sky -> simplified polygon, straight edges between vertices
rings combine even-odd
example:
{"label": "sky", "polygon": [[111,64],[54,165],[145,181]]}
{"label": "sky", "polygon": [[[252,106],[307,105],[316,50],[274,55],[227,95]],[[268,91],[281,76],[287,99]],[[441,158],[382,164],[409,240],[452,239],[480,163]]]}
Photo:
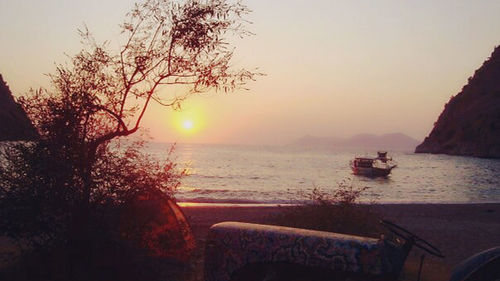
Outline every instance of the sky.
{"label": "sky", "polygon": [[[242,2],[253,11],[247,18],[253,23],[247,27],[256,35],[240,40],[232,40],[236,49],[234,67],[257,68],[266,75],[247,85],[250,90],[239,90],[231,94],[211,93],[192,97],[183,104],[183,111],[177,112],[158,106],[152,106],[145,116],[143,127],[156,142],[283,145],[305,135],[324,137],[347,137],[361,133],[381,134],[400,132],[422,141],[428,134],[450,97],[457,94],[500,42],[500,1],[428,1],[389,1],[323,0],[301,1],[291,0],[283,1],[247,0]],[[76,30],[86,24],[98,41],[120,42],[119,25],[135,1],[125,0],[97,0],[75,1],[53,0],[0,0],[0,71],[15,96],[23,95],[31,87],[48,87],[47,73],[55,72],[55,63],[64,63],[82,47]]]}

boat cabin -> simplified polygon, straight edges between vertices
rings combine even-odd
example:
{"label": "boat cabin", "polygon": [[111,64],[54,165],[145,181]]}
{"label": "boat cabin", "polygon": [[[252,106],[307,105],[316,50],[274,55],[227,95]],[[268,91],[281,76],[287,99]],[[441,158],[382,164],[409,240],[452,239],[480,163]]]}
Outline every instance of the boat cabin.
{"label": "boat cabin", "polygon": [[357,158],[359,157],[355,158],[354,165],[356,167],[371,168],[373,165],[374,158]]}
{"label": "boat cabin", "polygon": [[378,155],[376,159],[380,160],[384,163],[388,163],[386,162],[393,159],[392,158],[388,158],[387,156],[387,152],[385,151],[378,151],[377,154]]}

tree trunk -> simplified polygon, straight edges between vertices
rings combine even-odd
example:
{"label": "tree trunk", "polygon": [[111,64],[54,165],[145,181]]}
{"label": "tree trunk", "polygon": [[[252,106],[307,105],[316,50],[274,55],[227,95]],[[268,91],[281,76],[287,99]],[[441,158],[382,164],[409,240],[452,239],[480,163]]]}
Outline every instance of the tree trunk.
{"label": "tree trunk", "polygon": [[81,157],[80,170],[82,179],[81,194],[80,200],[77,201],[73,214],[72,226],[70,230],[69,245],[69,255],[71,275],[72,279],[77,280],[90,280],[92,269],[92,252],[95,247],[91,231],[92,224],[91,219],[91,195],[93,183],[92,174],[92,169],[96,158],[97,146],[89,146],[85,145]]}

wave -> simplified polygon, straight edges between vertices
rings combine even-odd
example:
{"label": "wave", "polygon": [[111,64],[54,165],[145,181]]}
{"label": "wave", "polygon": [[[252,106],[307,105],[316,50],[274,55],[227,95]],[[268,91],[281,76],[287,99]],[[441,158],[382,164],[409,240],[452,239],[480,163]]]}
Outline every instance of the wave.
{"label": "wave", "polygon": [[206,179],[231,179],[234,177],[232,176],[226,176],[208,175],[194,174],[190,174],[189,177],[199,178]]}
{"label": "wave", "polygon": [[225,176],[213,175],[193,174],[189,174],[189,177],[200,179],[243,179],[256,180],[260,180],[270,178],[268,177],[259,176],[239,175],[229,175]]}
{"label": "wave", "polygon": [[243,199],[234,198],[220,199],[208,197],[204,197],[186,198],[179,197],[178,196],[177,201],[183,203],[219,203],[240,204],[258,204],[265,203],[260,201]]}
{"label": "wave", "polygon": [[177,195],[179,196],[175,196],[177,202],[182,203],[189,204],[193,203],[214,204],[243,204],[266,205],[292,205],[312,203],[312,201],[306,200],[285,200],[283,199],[279,200],[273,199],[269,200],[261,199],[245,199],[233,197],[221,198],[207,197],[203,196],[193,197],[185,197],[181,195]]}
{"label": "wave", "polygon": [[224,193],[231,192],[231,190],[225,189],[205,189],[195,188],[189,191],[190,193],[207,194],[220,193]]}

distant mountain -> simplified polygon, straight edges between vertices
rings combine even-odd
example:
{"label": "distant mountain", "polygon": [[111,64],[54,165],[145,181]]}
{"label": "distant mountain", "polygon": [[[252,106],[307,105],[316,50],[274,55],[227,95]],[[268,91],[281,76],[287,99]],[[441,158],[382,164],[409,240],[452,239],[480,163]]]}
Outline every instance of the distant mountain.
{"label": "distant mountain", "polygon": [[493,158],[500,158],[500,46],[497,46],[492,54],[474,74],[469,80],[468,84],[462,88],[462,91],[449,100],[428,137],[416,148],[415,153],[438,153]]}
{"label": "distant mountain", "polygon": [[348,138],[343,139],[341,138],[323,137],[305,136],[295,141],[292,145],[299,146],[330,148],[334,149],[339,148],[365,149],[376,150],[388,150],[409,151],[413,151],[415,147],[419,144],[419,141],[401,133],[394,133],[390,134],[379,135],[365,134],[361,134]]}
{"label": "distant mountain", "polygon": [[8,141],[27,140],[35,138],[37,134],[31,122],[28,118],[25,112],[20,105],[16,103],[9,88],[3,79],[3,78],[0,74],[0,141]]}
{"label": "distant mountain", "polygon": [[308,135],[307,135],[298,139],[292,143],[292,145],[299,146],[308,146],[315,147],[313,146],[322,147],[328,147],[333,145],[341,141],[342,141],[342,139],[326,137],[319,137]]}

